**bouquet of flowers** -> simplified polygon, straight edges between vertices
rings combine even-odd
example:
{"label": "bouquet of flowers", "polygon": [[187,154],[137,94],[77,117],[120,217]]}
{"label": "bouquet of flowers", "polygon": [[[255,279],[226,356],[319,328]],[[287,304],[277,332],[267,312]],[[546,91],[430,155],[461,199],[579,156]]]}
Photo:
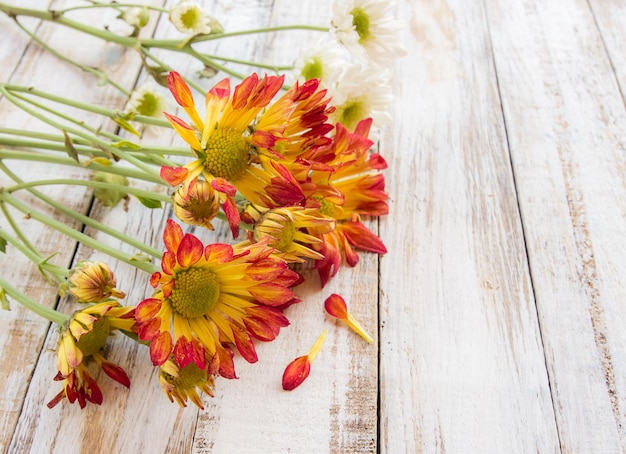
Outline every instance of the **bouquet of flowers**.
{"label": "bouquet of flowers", "polygon": [[[342,265],[357,266],[360,251],[385,254],[385,245],[362,220],[388,214],[384,157],[373,150],[377,128],[387,120],[391,94],[387,64],[404,52],[396,34],[401,24],[390,16],[393,4],[384,0],[335,0],[330,27],[299,25],[229,32],[193,1],[181,0],[166,9],[143,5],[91,1],[62,10],[33,10],[0,3],[0,10],[49,52],[121,91],[128,98],[125,107],[111,109],[57,96],[33,88],[1,83],[0,94],[12,103],[59,131],[56,135],[0,128],[0,170],[4,174],[0,205],[4,220],[0,228],[0,252],[7,255],[20,253],[30,259],[62,295],[74,299],[77,309],[71,316],[46,307],[0,277],[0,299],[7,310],[10,298],[60,326],[56,380],[64,382],[58,395],[47,405],[52,408],[66,398],[70,402],[102,404],[103,396],[89,369],[93,363],[117,382],[130,387],[130,379],[123,369],[104,358],[103,349],[111,334],[120,332],[147,346],[166,396],[184,407],[189,399],[202,409],[199,391],[212,395],[215,377],[236,378],[234,354],[256,363],[255,341],[270,342],[290,323],[284,310],[298,302],[297,286],[316,272],[322,287],[337,275]],[[140,52],[145,71],[154,79],[129,93],[101,70],[69,60],[22,25],[19,18],[29,16],[53,22]],[[62,205],[36,188],[55,184],[90,186],[98,203],[112,207],[125,197],[136,197],[147,210],[172,208],[162,235],[164,251]],[[84,260],[67,269],[40,254],[23,233],[11,210],[16,210],[85,245],[146,272],[154,293],[127,307],[118,301],[126,297],[107,262]],[[239,34],[278,32],[294,29],[318,30],[322,38],[285,67],[246,62],[272,74],[239,74],[227,64],[243,62],[198,51],[201,43]],[[91,178],[25,181],[5,164],[3,160],[37,160],[84,169]],[[208,91],[154,55],[155,48],[186,54],[203,64],[202,76],[217,79]],[[56,209],[73,220],[122,241],[138,252],[131,256],[37,210],[32,199]],[[286,365],[282,382],[284,390],[293,390],[305,380],[327,332],[323,332],[308,353]],[[97,29],[69,18],[73,9],[112,8],[119,12],[119,31]],[[49,101],[104,116],[119,125],[119,133],[108,133],[48,106]],[[141,30],[156,16],[166,16],[185,37],[179,40],[140,39]],[[350,313],[342,296],[333,293],[324,301],[327,314],[340,319],[371,344],[372,339]],[[217,222],[226,222],[233,242],[205,244],[187,226],[212,230]],[[180,148],[145,146],[143,136],[157,133],[171,127],[182,139]],[[173,114],[156,84],[165,84],[182,113]],[[160,184],[169,194],[138,188],[128,180]],[[14,193],[26,191],[31,195],[25,200]]]}

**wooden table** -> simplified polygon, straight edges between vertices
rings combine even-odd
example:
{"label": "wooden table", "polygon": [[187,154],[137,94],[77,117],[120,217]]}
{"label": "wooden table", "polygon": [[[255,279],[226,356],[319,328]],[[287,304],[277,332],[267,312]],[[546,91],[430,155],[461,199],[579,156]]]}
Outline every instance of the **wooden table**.
{"label": "wooden table", "polygon": [[[129,391],[103,376],[98,379],[106,399],[101,407],[61,404],[51,410],[44,405],[60,390],[55,375],[56,330],[15,303],[0,315],[0,448],[5,452],[110,452],[321,453],[384,452],[527,453],[531,452],[616,453],[626,451],[626,190],[626,3],[620,0],[483,0],[399,0],[396,13],[408,24],[403,36],[409,53],[394,67],[393,123],[384,127],[378,148],[390,165],[385,172],[391,214],[370,226],[377,228],[389,251],[384,257],[364,253],[357,268],[345,268],[322,290],[314,274],[297,292],[303,301],[286,312],[292,323],[274,342],[258,344],[259,362],[251,365],[237,357],[238,380],[217,379],[214,399],[204,396],[205,409],[181,408],[165,399],[145,347],[118,337],[107,355],[127,370],[133,383]],[[0,81],[29,86],[108,107],[123,107],[124,98],[108,86],[97,86],[95,78],[46,53],[3,15],[0,19]],[[295,23],[328,24],[331,0],[251,0],[205,1],[204,5],[230,30]],[[73,60],[104,69],[128,90],[145,79],[137,53],[81,36],[65,28],[28,19],[24,24]],[[158,247],[168,210],[146,210],[134,199],[113,209],[92,206],[90,190],[51,187],[47,194]],[[288,63],[314,35],[307,31],[219,41],[211,50],[250,59]],[[55,288],[42,280],[33,264],[9,248],[0,258],[0,275],[49,307],[57,303]],[[101,256],[25,219],[22,223],[33,243],[58,264],[70,267],[73,260]],[[280,378],[286,363],[307,350],[324,327],[330,332],[306,382],[292,393],[281,390]],[[322,303],[330,293],[340,293],[377,342],[370,346],[324,313]],[[127,304],[136,304],[151,292],[145,273],[114,262],[120,288],[127,289]],[[4,99],[0,100],[0,126],[34,131],[43,126]],[[33,163],[5,162],[33,180],[51,174],[77,178],[85,172]],[[168,62],[189,75],[200,69],[197,62],[174,54]],[[156,37],[180,36],[166,21],[148,30]],[[228,240],[226,229],[200,233],[203,241]],[[114,21],[112,14],[90,15],[91,24],[104,26]],[[164,134],[160,144],[181,146],[174,134]],[[73,308],[62,298],[58,309],[69,313]],[[14,2],[41,8],[43,1]]]}

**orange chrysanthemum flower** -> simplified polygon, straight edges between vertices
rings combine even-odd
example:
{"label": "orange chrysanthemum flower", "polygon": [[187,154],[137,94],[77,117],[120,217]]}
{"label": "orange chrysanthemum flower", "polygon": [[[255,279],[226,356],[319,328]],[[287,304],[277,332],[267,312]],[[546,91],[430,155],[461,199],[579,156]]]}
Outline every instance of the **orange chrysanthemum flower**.
{"label": "orange chrysanthemum flower", "polygon": [[190,234],[184,234],[180,226],[172,220],[168,220],[163,236],[166,249],[162,259],[162,271],[152,274],[151,283],[157,290],[152,297],[140,302],[136,311],[139,339],[150,342],[150,352],[153,365],[162,365],[172,356],[177,366],[182,369],[193,362],[200,369],[205,369],[207,357],[211,364],[211,369],[223,376],[231,378],[235,377],[231,351],[228,345],[234,345],[247,361],[255,362],[258,358],[251,338],[267,341],[274,340],[281,327],[288,326],[288,319],[275,307],[281,307],[295,300],[289,287],[299,280],[299,275],[290,269],[284,261],[271,256],[273,249],[262,242],[246,247],[235,247],[224,244],[211,244],[205,247],[198,238]]}
{"label": "orange chrysanthemum flower", "polygon": [[[234,200],[237,190],[251,203],[267,206],[268,200],[274,205],[283,206],[292,204],[294,198],[303,199],[296,186],[296,195],[283,192],[291,187],[287,184],[279,184],[281,190],[276,192],[268,199],[268,187],[289,179],[281,170],[271,163],[272,158],[281,158],[280,151],[313,146],[328,132],[326,109],[329,100],[323,91],[318,91],[319,81],[308,82],[301,86],[296,84],[272,105],[272,100],[283,85],[284,77],[267,76],[260,80],[255,73],[245,79],[236,87],[231,97],[229,79],[222,80],[209,91],[206,97],[206,114],[203,122],[198,112],[190,89],[178,73],[171,72],[168,79],[169,88],[179,105],[185,110],[192,120],[192,126],[176,116],[165,114],[170,123],[178,133],[190,146],[196,159],[183,167],[162,167],[161,177],[173,186],[183,184],[182,196],[186,197],[190,184],[198,178],[208,181],[216,192],[235,236],[240,219]],[[287,200],[279,199],[286,194]]]}
{"label": "orange chrysanthemum flower", "polygon": [[[384,176],[377,172],[388,167],[385,161],[379,154],[368,152],[373,143],[367,138],[371,124],[371,118],[360,122],[352,134],[339,123],[331,144],[311,151],[297,163],[294,163],[292,171],[301,182],[303,187],[308,183],[313,183],[314,192],[307,194],[307,206],[317,207],[321,213],[335,219],[338,223],[332,232],[323,232],[311,228],[308,233],[320,237],[321,243],[313,244],[313,248],[325,257],[316,264],[323,286],[327,283],[328,279],[336,274],[343,260],[350,266],[355,266],[359,259],[356,249],[382,254],[387,252],[383,242],[361,223],[361,216],[380,216],[388,213],[387,196],[385,189]],[[302,161],[311,163],[308,167],[303,165]]]}
{"label": "orange chrysanthemum flower", "polygon": [[68,278],[68,291],[79,303],[97,303],[105,301],[111,297],[120,298],[124,298],[125,294],[116,288],[116,279],[114,274],[106,263],[101,262],[81,261],[73,269]]}
{"label": "orange chrysanthemum flower", "polygon": [[300,207],[286,207],[270,209],[262,213],[255,212],[251,207],[247,214],[253,211],[252,220],[254,227],[253,231],[249,233],[250,241],[268,241],[268,245],[275,249],[274,254],[289,263],[303,263],[306,259],[321,260],[324,256],[312,249],[311,245],[322,242],[318,237],[307,233],[307,229],[311,228],[321,233],[333,231],[335,223],[334,219],[323,215],[316,209],[308,209]]}
{"label": "orange chrysanthemum flower", "polygon": [[191,363],[181,369],[174,361],[169,358],[160,368],[159,380],[163,390],[172,403],[175,399],[181,407],[186,407],[188,397],[199,409],[204,409],[201,398],[196,389],[197,388],[202,391],[213,397],[213,392],[214,378],[209,369],[208,365],[203,368],[199,368],[195,363]]}
{"label": "orange chrysanthemum flower", "polygon": [[57,357],[58,374],[54,377],[55,381],[64,381],[64,388],[46,405],[51,409],[66,397],[71,404],[77,401],[82,409],[86,406],[86,402],[90,402],[100,405],[103,399],[102,393],[96,382],[89,373],[85,363],[85,359],[93,359],[107,375],[126,387],[130,387],[130,381],[126,373],[120,367],[105,360],[100,351],[105,344],[109,335],[116,329],[131,332],[135,329],[134,307],[122,307],[116,302],[104,302],[86,308],[75,313],[61,333]]}

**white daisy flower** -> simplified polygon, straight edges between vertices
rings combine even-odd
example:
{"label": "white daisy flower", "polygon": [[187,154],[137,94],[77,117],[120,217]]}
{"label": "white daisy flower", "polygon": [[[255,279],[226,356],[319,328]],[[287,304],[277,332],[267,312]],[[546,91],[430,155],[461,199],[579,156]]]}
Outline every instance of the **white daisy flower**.
{"label": "white daisy flower", "polygon": [[404,27],[403,23],[387,15],[394,7],[394,2],[389,0],[335,0],[333,7],[333,17],[331,21],[331,30],[339,43],[343,44],[356,58],[365,63],[370,61],[378,65],[384,65],[394,58],[405,54],[406,50],[400,42],[399,31]]}
{"label": "white daisy flower", "polygon": [[135,28],[142,29],[148,22],[149,18],[148,9],[145,7],[130,7],[125,9],[121,16],[122,19],[128,24]]}
{"label": "white daisy flower", "polygon": [[[163,119],[163,112],[168,109],[168,104],[165,98],[151,82],[145,82],[142,86],[132,91],[131,95],[126,105],[125,113],[129,114],[140,115],[159,119]],[[141,125],[144,131],[158,132],[159,127],[151,125]]]}
{"label": "white daisy flower", "polygon": [[360,120],[371,117],[377,127],[391,120],[388,111],[393,99],[391,85],[390,86],[391,75],[390,71],[378,68],[374,69],[367,68],[356,65],[349,68],[344,72],[331,92],[332,98],[332,104],[337,108],[331,117],[334,121],[341,123],[352,131]]}
{"label": "white daisy flower", "polygon": [[210,34],[212,31],[212,26],[214,19],[199,5],[192,1],[182,0],[170,7],[169,19],[180,32],[193,35],[204,34]]}
{"label": "white daisy flower", "polygon": [[293,68],[294,75],[297,81],[302,82],[312,79],[317,78],[321,79],[321,86],[328,87],[335,84],[345,64],[342,54],[342,49],[336,42],[321,38],[314,45],[304,50],[294,63]]}

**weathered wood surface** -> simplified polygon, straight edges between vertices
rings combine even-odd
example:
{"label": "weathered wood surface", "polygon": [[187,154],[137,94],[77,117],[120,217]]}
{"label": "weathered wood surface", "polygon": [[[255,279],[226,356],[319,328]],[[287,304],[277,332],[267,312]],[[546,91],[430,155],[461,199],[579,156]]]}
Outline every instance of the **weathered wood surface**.
{"label": "weathered wood surface", "polygon": [[[164,397],[146,350],[125,339],[115,339],[108,356],[127,370],[133,383],[130,391],[102,377],[104,404],[97,408],[60,405],[51,411],[44,406],[58,391],[55,376],[56,331],[14,303],[10,312],[1,312],[0,449],[5,452],[456,452],[626,452],[626,191],[624,5],[619,1],[405,1],[398,1],[398,16],[408,23],[404,36],[409,53],[395,67],[394,123],[385,128],[379,147],[391,166],[386,172],[391,214],[379,224],[380,233],[390,252],[382,258],[365,254],[356,269],[344,269],[322,292],[315,277],[297,292],[304,302],[289,309],[291,323],[272,344],[258,344],[259,363],[237,362],[239,380],[217,380],[215,398],[204,398],[206,410],[180,409]],[[94,78],[46,54],[4,17],[0,17],[0,79],[108,106],[121,106],[124,100],[112,90],[95,86]],[[261,1],[207,1],[203,2],[227,28],[238,29],[290,23],[326,24],[332,1]],[[74,32],[29,20],[38,36],[66,49],[70,59],[106,69],[127,89],[144,80],[136,54],[86,39],[77,43]],[[279,34],[220,41],[209,49],[241,58],[288,63],[313,35],[297,31],[284,40]],[[142,210],[133,199],[127,207],[93,210],[90,214],[161,248],[160,235],[168,212]],[[31,264],[12,256],[0,256],[0,273],[31,296],[53,307],[56,291],[44,282]],[[330,331],[309,379],[293,393],[282,392],[279,379],[286,363],[307,350],[324,327]],[[324,315],[322,301],[332,292],[341,293],[377,342],[371,347]],[[29,222],[27,233],[45,255],[60,251],[54,262],[66,266],[76,259],[99,255],[76,245]],[[145,274],[120,263],[114,267],[129,302],[136,303],[151,292]],[[42,127],[5,101],[0,99],[0,126],[29,129]],[[90,209],[90,192],[53,189],[50,194],[84,213]],[[7,164],[34,179],[50,171],[49,166]],[[178,70],[192,74],[200,65],[163,53]],[[154,28],[154,37],[177,36],[171,25],[163,21]],[[204,241],[227,240],[226,231],[198,233]],[[172,134],[158,139],[162,145],[180,144]],[[92,19],[103,26],[113,18],[97,16]],[[60,310],[72,310],[61,300]]]}

